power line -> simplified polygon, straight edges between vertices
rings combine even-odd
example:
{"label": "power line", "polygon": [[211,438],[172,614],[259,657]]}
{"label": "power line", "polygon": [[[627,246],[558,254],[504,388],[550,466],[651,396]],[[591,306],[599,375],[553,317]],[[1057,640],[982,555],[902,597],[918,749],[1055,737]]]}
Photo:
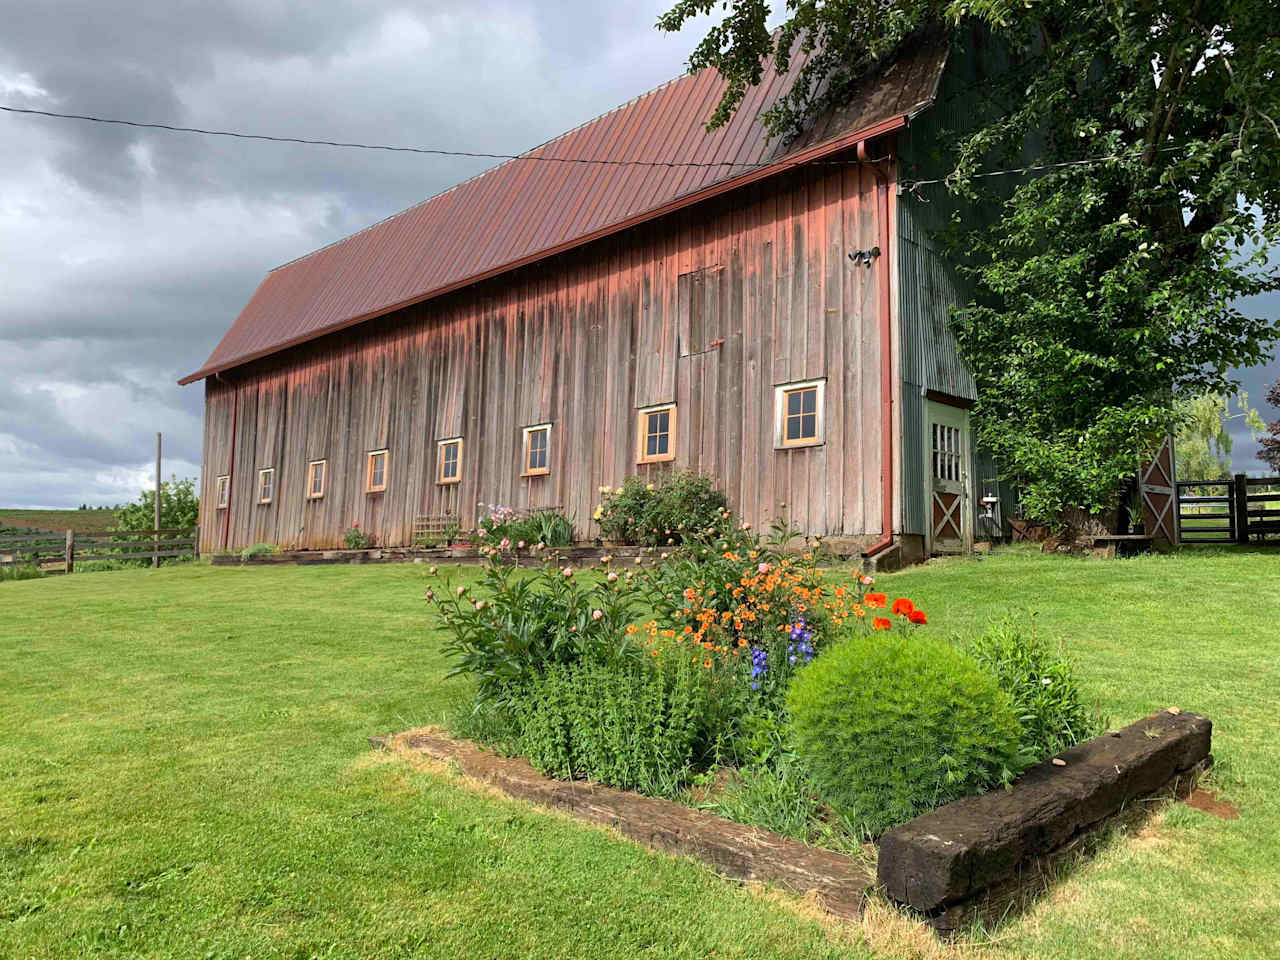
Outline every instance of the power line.
{"label": "power line", "polygon": [[706,168],[727,167],[763,167],[772,165],[776,161],[754,162],[720,161],[650,161],[646,160],[574,158],[509,154],[374,144],[260,134],[179,126],[153,122],[146,122],[0,105],[0,111],[129,127],[242,139],[429,155],[498,160],[530,160],[555,163],[675,168],[686,167]]}
{"label": "power line", "polygon": [[[702,168],[732,167],[755,168],[771,166],[781,158],[758,162],[718,161],[659,161],[601,158],[574,158],[508,154],[373,144],[217,130],[41,110],[0,105],[0,111],[22,114],[183,133],[285,143],[482,159],[538,161],[569,164],[679,168],[685,167]],[[1129,151],[1110,155],[976,173],[971,175],[973,179],[1038,172],[1129,159],[1141,153],[1143,148],[1136,147]],[[899,182],[904,190],[914,190],[920,187],[947,182],[945,178],[922,180],[905,179]],[[856,165],[861,161],[815,160],[810,165]],[[1172,145],[1158,148],[1158,152],[1184,149],[1185,145]],[[1236,139],[1231,134],[1211,143]]]}

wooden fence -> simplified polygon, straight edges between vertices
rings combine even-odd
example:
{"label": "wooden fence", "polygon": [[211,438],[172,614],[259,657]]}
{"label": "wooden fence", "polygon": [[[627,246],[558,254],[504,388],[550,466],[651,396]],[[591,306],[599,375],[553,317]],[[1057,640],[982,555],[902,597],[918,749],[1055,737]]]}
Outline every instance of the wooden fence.
{"label": "wooden fence", "polygon": [[32,565],[48,572],[74,573],[76,564],[100,561],[131,561],[150,560],[152,567],[158,567],[161,559],[187,556],[198,557],[198,541],[196,528],[162,528],[142,531],[114,531],[103,533],[85,534],[67,530],[62,532],[52,531],[0,536],[0,566]]}
{"label": "wooden fence", "polygon": [[1230,479],[1210,481],[1178,481],[1177,486],[1178,523],[1181,541],[1185,543],[1248,543],[1252,540],[1261,543],[1272,537],[1280,538],[1280,477],[1252,478],[1239,474]]}

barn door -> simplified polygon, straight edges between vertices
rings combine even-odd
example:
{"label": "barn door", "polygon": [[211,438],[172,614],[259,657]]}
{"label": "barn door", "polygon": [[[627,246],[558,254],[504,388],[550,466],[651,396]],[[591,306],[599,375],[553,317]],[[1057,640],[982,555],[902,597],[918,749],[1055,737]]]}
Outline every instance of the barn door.
{"label": "barn door", "polygon": [[1174,544],[1179,542],[1179,510],[1175,469],[1175,460],[1172,436],[1166,436],[1150,462],[1139,470],[1139,481],[1142,512],[1146,533],[1154,539]]}
{"label": "barn door", "polygon": [[968,410],[926,400],[926,448],[929,551],[934,554],[968,552],[972,547],[973,497]]}

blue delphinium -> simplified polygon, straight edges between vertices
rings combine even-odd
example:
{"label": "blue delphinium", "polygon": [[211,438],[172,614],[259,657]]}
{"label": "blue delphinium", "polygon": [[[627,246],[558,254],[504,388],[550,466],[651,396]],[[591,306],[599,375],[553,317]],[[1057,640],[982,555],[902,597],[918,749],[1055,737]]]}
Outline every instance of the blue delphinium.
{"label": "blue delphinium", "polygon": [[759,690],[761,685],[759,678],[768,672],[768,654],[766,650],[759,648],[753,648],[752,653],[752,659],[751,676],[752,680],[751,687],[754,690]]}
{"label": "blue delphinium", "polygon": [[803,617],[797,617],[791,626],[789,635],[792,642],[788,645],[789,663],[794,664],[807,664],[813,659],[815,652],[812,644],[813,632]]}

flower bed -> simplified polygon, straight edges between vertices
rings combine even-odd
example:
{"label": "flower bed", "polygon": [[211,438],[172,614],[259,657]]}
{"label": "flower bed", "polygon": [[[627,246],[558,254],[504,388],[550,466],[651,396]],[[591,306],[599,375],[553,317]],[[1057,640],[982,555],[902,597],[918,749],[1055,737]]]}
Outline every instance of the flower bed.
{"label": "flower bed", "polygon": [[568,781],[589,780],[700,806],[725,817],[838,849],[852,849],[887,829],[953,800],[1008,784],[1025,768],[1097,731],[1081,703],[1070,665],[1010,624],[966,649],[928,634],[928,616],[909,599],[876,591],[871,576],[829,579],[811,545],[797,547],[792,531],[780,527],[768,538],[732,526],[725,508],[721,524],[662,549],[651,569],[606,553],[587,570],[542,550],[487,548],[487,568],[478,586],[456,585],[433,566],[427,594],[445,624],[453,672],[473,679],[477,698],[458,715],[454,731],[511,755],[525,756],[539,772]]}

